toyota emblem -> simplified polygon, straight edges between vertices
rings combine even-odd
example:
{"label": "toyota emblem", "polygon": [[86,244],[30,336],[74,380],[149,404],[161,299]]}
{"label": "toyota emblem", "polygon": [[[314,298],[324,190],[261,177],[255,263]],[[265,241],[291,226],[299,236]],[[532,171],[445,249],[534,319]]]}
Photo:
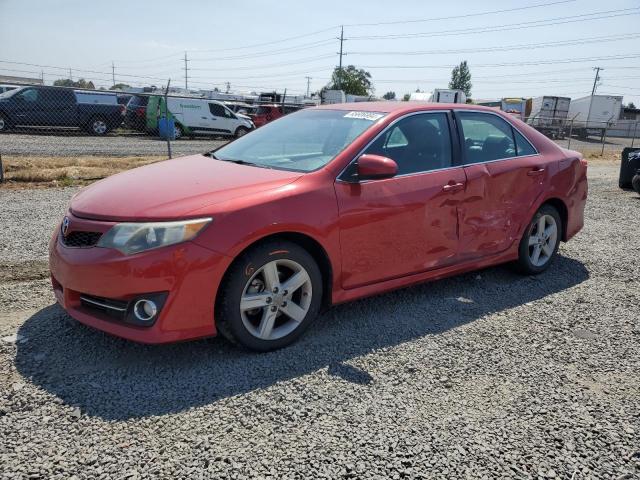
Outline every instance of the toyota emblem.
{"label": "toyota emblem", "polygon": [[61,230],[64,237],[65,236],[66,238],[67,235],[70,223],[70,222],[69,218],[65,216],[62,222]]}

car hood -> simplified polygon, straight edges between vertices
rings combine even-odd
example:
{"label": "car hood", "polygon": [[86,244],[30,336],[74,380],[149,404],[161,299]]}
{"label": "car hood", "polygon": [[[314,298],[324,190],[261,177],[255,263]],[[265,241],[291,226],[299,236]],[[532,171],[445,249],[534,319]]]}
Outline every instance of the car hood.
{"label": "car hood", "polygon": [[294,172],[262,168],[216,160],[204,155],[194,155],[156,163],[117,174],[95,183],[81,190],[73,197],[70,207],[72,213],[78,217],[101,220],[120,221],[170,220],[180,218],[187,218],[195,212],[219,203],[287,185],[303,175],[299,172]]}

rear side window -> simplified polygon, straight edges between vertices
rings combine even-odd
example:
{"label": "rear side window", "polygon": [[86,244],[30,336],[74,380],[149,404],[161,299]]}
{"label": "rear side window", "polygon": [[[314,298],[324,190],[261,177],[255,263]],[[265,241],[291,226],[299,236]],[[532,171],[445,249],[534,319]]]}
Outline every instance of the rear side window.
{"label": "rear side window", "polygon": [[508,122],[496,115],[477,112],[455,112],[461,125],[464,142],[464,164],[471,164],[480,163],[526,155],[533,155],[537,153],[525,137],[513,128]]}
{"label": "rear side window", "polygon": [[516,152],[518,156],[533,155],[537,154],[537,152],[534,148],[524,136],[514,129],[514,133],[516,144]]}
{"label": "rear side window", "polygon": [[451,140],[446,113],[425,113],[423,114],[411,115],[397,122],[379,137],[374,142],[364,153],[381,155],[393,159],[398,165],[398,175],[431,171],[452,166],[452,157]]}

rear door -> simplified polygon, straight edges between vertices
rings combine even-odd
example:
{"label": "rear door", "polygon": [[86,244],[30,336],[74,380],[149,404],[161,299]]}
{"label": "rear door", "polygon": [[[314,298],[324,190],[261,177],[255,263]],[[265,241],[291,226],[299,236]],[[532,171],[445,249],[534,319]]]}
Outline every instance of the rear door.
{"label": "rear door", "polygon": [[509,248],[518,238],[522,222],[531,220],[523,217],[542,193],[548,170],[544,160],[529,141],[509,123],[499,115],[486,112],[456,111],[455,115],[462,140],[462,159],[466,176],[466,198],[459,211],[460,231],[460,259],[467,260],[497,254]]}

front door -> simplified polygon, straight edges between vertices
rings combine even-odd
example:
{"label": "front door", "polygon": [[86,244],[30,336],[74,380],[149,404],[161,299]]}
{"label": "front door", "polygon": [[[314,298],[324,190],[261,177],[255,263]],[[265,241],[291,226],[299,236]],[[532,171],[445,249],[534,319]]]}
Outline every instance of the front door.
{"label": "front door", "polygon": [[393,124],[376,139],[363,153],[382,155],[394,159],[398,165],[398,173],[394,178],[359,182],[351,180],[355,164],[351,164],[335,184],[340,217],[340,236],[342,255],[342,288],[352,288],[449,265],[456,260],[458,242],[457,209],[464,197],[465,175],[462,167],[454,166],[449,117],[446,112],[411,114]]}
{"label": "front door", "polygon": [[216,103],[209,103],[210,117],[209,121],[211,132],[216,133],[232,133],[233,124],[233,120],[230,116],[231,112],[226,109],[223,105]]}
{"label": "front door", "polygon": [[505,120],[495,113],[459,111],[455,113],[464,140],[462,158],[467,179],[465,200],[460,209],[460,260],[469,260],[503,252],[518,240],[523,222],[528,222],[530,218],[525,218],[538,197],[542,194],[543,186],[548,174],[543,158],[525,138]]}

